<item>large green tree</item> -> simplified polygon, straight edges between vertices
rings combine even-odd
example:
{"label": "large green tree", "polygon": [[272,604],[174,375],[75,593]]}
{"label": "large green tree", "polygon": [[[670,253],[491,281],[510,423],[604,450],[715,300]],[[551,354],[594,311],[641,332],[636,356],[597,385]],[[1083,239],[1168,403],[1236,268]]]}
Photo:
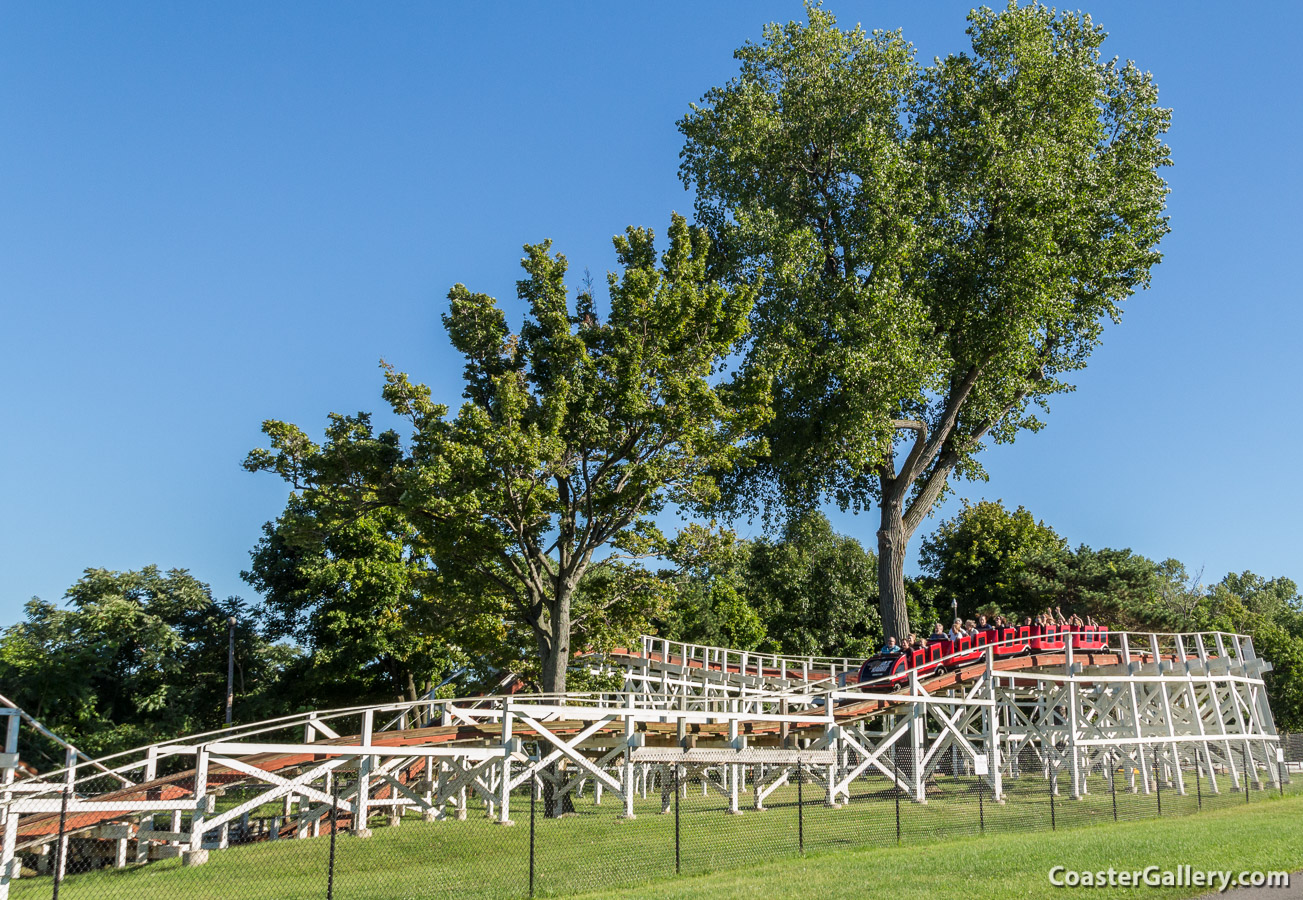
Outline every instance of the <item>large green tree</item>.
{"label": "large green tree", "polygon": [[865,550],[856,539],[836,533],[825,515],[812,511],[788,522],[779,539],[761,538],[753,544],[747,565],[749,598],[769,631],[768,649],[790,654],[834,656],[871,656],[881,644],[881,622],[872,602],[876,589],[876,561],[872,552]]}
{"label": "large green tree", "polygon": [[1267,579],[1250,572],[1229,574],[1209,590],[1202,605],[1206,618],[1204,627],[1251,635],[1257,652],[1272,663],[1274,669],[1264,676],[1271,707],[1278,729],[1295,732],[1303,729],[1303,599],[1295,582],[1286,578]]}
{"label": "large green tree", "polygon": [[670,556],[676,565],[660,573],[667,583],[669,600],[652,622],[656,633],[673,640],[745,650],[755,650],[766,640],[768,629],[756,607],[749,565],[754,542],[737,538],[733,533],[693,524],[685,528],[673,543]]}
{"label": "large green tree", "polygon": [[657,255],[652,231],[633,227],[613,240],[621,271],[608,276],[609,303],[602,307],[591,290],[580,290],[571,301],[566,284],[567,262],[546,243],[527,246],[517,294],[528,310],[522,328],[513,333],[495,299],[456,285],[443,321],[454,347],[466,358],[464,402],[455,416],[403,373],[387,368],[384,397],[412,426],[406,444],[393,431],[375,435],[368,424],[318,447],[292,424],[265,423],[272,447],[250,453],[246,466],[278,472],[300,491],[312,491],[330,503],[322,518],[340,524],[383,509],[396,511],[414,528],[435,570],[469,596],[496,595],[533,636],[544,691],[564,691],[575,631],[603,631],[610,620],[637,623],[660,602],[662,580],[629,568],[629,560],[664,553],[668,546],[654,519],[670,504],[699,507],[717,500],[715,473],[743,465],[753,452],[748,442],[768,411],[763,381],[720,386],[725,367],[745,335],[755,291],[746,284],[723,285],[707,275],[708,237],[675,215],[664,254]]}
{"label": "large green tree", "polygon": [[672,639],[732,648],[804,655],[868,656],[880,645],[881,623],[872,600],[876,593],[876,559],[853,538],[836,533],[825,515],[816,511],[791,519],[778,536],[739,541],[733,534],[695,526],[688,527],[675,544],[676,569],[661,573],[671,588],[671,601],[654,622],[659,634]]}
{"label": "large green tree", "polygon": [[1105,34],[1084,15],[1013,3],[1000,13],[980,8],[970,14],[971,49],[920,68],[902,34],[838,29],[831,13],[808,5],[808,24],[769,25],[762,41],[738,49],[739,74],[711,92],[684,118],[681,176],[696,192],[697,212],[720,246],[719,270],[745,282],[763,273],[766,284],[756,306],[746,369],[754,376],[773,375],[775,415],[764,432],[771,454],[737,486],[740,499],[791,509],[831,497],[846,509],[878,504],[878,576],[883,627],[898,637],[908,629],[903,569],[908,542],[946,488],[949,476],[984,477],[977,455],[986,441],[1005,442],[1043,425],[1035,413],[1054,394],[1072,388],[1066,376],[1084,366],[1107,321],[1119,319],[1121,302],[1146,283],[1168,225],[1165,216],[1168,110],[1159,107],[1153,79],[1135,66],[1100,56]]}
{"label": "large green tree", "polygon": [[1090,616],[1114,629],[1141,631],[1190,631],[1197,620],[1202,590],[1178,560],[1172,559],[1156,562],[1129,549],[1103,548],[1095,549],[1083,544],[1073,550],[1048,552],[1023,560],[1014,576],[1022,585],[1023,601],[1011,607],[1016,614],[1026,615],[1060,606],[1064,612]]}
{"label": "large green tree", "polygon": [[1178,560],[1169,559],[1159,563],[1126,549],[1079,547],[1072,550],[1058,533],[1023,507],[1010,512],[1000,501],[984,501],[965,505],[922,541],[920,554],[926,587],[938,613],[948,613],[953,599],[965,617],[978,612],[997,612],[1020,618],[1060,606],[1065,614],[1089,615],[1114,628],[1142,630],[1189,630],[1203,593]]}
{"label": "large green tree", "polygon": [[[293,496],[276,522],[267,524],[244,578],[264,596],[263,615],[270,638],[292,640],[305,650],[283,688],[285,695],[309,706],[337,706],[404,695],[411,699],[472,663],[503,663],[502,652],[510,646],[505,633],[503,609],[489,598],[479,606],[443,580],[423,550],[415,529],[395,510],[383,509],[337,522],[330,514],[330,501],[312,490]],[[358,432],[359,422],[336,416],[327,432],[333,441]]]}
{"label": "large green tree", "polygon": [[954,600],[963,615],[972,615],[986,607],[1002,612],[1023,612],[1029,598],[1024,576],[1027,563],[1045,554],[1053,554],[1066,550],[1066,543],[1052,528],[1037,520],[1023,506],[1011,512],[999,501],[983,501],[976,504],[965,503],[959,513],[939,525],[935,532],[922,541],[920,551],[921,567],[930,577],[937,590],[936,600],[947,611]]}
{"label": "large green tree", "polygon": [[[275,691],[282,669],[293,660],[294,650],[267,641],[252,610],[237,597],[215,602],[209,587],[184,570],[162,571],[152,566],[124,573],[92,568],[67,592],[65,606],[34,599],[26,605],[25,618],[0,634],[0,681],[7,696],[86,753],[100,755],[219,726],[224,720],[228,646],[228,618],[236,617],[235,715],[238,721],[257,720],[283,711]],[[22,750],[42,767],[63,764],[59,749],[29,735],[36,743]]]}

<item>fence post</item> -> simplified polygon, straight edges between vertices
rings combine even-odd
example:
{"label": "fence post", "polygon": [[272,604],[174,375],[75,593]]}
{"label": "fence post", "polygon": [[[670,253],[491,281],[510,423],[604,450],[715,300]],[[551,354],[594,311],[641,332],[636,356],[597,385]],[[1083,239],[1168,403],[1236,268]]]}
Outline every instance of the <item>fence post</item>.
{"label": "fence post", "polygon": [[66,832],[68,803],[71,790],[71,785],[65,785],[61,800],[58,834],[56,850],[53,885],[52,900],[58,900],[59,892],[66,864],[67,848]]}
{"label": "fence post", "polygon": [[1154,763],[1154,780],[1156,788],[1157,812],[1158,817],[1162,816],[1161,772],[1159,764]]}
{"label": "fence post", "polygon": [[1047,784],[1049,789],[1051,820],[1051,824],[1052,832],[1056,830],[1055,784],[1054,777],[1047,778]]}
{"label": "fence post", "polygon": [[979,810],[979,833],[984,834],[984,783],[980,775],[978,780]]}
{"label": "fence post", "polygon": [[338,773],[332,773],[332,786],[331,827],[328,863],[327,900],[333,900],[333,887],[336,856],[336,847],[338,827],[339,781]]}
{"label": "fence post", "polygon": [[1278,759],[1278,785],[1280,797],[1284,798],[1284,784],[1285,772],[1283,759]]}
{"label": "fence post", "polygon": [[899,845],[901,840],[900,798],[902,790],[899,783],[900,777],[896,752],[897,748],[892,747],[893,770],[896,776],[896,781],[894,794],[895,808],[896,843]]}
{"label": "fence post", "polygon": [[533,898],[535,894],[535,877],[536,873],[535,850],[536,806],[536,797],[538,792],[537,773],[536,771],[530,781],[530,822],[529,845],[529,897]]}
{"label": "fence post", "polygon": [[1200,766],[1196,763],[1196,781],[1197,803],[1197,810],[1202,811],[1201,771]]}
{"label": "fence post", "polygon": [[1118,820],[1115,783],[1116,767],[1116,761],[1109,757],[1109,778],[1113,818],[1116,824]]}
{"label": "fence post", "polygon": [[1243,775],[1242,779],[1244,786],[1244,792],[1246,804],[1250,802],[1249,786],[1248,767],[1246,765],[1242,774]]}
{"label": "fence post", "polygon": [[803,798],[803,769],[798,756],[797,765],[798,809],[798,847],[800,855],[804,856],[804,837],[803,814],[804,805]]}
{"label": "fence post", "polygon": [[674,765],[674,785],[675,847],[675,875],[681,874],[681,843],[680,820],[680,807],[679,809],[681,787],[680,782],[680,767],[677,761]]}

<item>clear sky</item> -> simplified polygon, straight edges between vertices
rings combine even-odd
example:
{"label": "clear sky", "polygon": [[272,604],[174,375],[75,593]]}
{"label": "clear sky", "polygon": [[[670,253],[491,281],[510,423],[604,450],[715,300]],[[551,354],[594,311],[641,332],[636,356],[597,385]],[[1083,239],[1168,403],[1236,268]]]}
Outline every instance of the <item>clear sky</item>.
{"label": "clear sky", "polygon": [[[378,410],[381,356],[456,402],[461,371],[438,322],[453,282],[513,299],[521,244],[551,236],[578,276],[587,265],[599,276],[613,261],[608,238],[632,222],[664,230],[671,211],[692,209],[677,176],[677,120],[704,91],[733,73],[732,50],[770,21],[802,17],[799,3],[119,4],[8,2],[0,7],[0,597],[0,625],[15,621],[29,596],[57,599],[85,568],[187,567],[221,594],[254,595],[238,578],[263,522],[281,510],[287,489],[272,476],[247,474],[238,466],[266,418],[290,419],[318,435],[329,411]],[[1211,580],[1238,569],[1302,579],[1303,493],[1292,465],[1300,442],[1298,273],[1303,5],[1099,2],[1087,9],[1112,34],[1104,48],[1154,71],[1164,104],[1174,108],[1171,229],[1152,289],[1129,301],[1124,324],[1110,330],[1074,394],[1057,400],[1045,431],[987,454],[990,483],[959,485],[959,495],[1025,505],[1074,543],[1130,548],[1156,558],[1176,557]],[[830,2],[843,25],[904,29],[924,59],[965,48],[965,2]],[[873,544],[873,518],[834,515],[838,528]]]}

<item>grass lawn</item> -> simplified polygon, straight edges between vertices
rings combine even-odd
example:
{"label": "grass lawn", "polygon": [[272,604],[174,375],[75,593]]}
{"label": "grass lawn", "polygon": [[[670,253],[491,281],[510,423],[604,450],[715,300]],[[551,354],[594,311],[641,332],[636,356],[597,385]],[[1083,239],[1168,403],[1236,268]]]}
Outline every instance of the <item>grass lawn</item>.
{"label": "grass lawn", "polygon": [[[1243,794],[1211,794],[1206,783],[1189,781],[1184,797],[1168,787],[1159,795],[1132,794],[1096,776],[1085,799],[1052,798],[1039,776],[1007,781],[1008,801],[997,805],[970,779],[941,777],[923,805],[900,800],[897,847],[897,798],[882,780],[858,780],[850,805],[826,810],[815,787],[807,786],[799,817],[795,788],[782,788],[767,801],[769,809],[728,816],[720,796],[694,786],[680,803],[680,877],[675,877],[675,816],[659,814],[659,798],[639,800],[635,820],[618,820],[619,800],[608,795],[598,807],[590,794],[579,801],[577,814],[560,820],[536,819],[536,889],[540,896],[608,891],[590,896],[689,897],[717,895],[859,897],[887,888],[897,896],[1062,896],[1070,890],[1050,887],[1045,875],[1054,863],[1090,870],[1185,863],[1208,868],[1303,869],[1303,780],[1296,779],[1282,800],[1274,791],[1252,791],[1247,806]],[[410,816],[396,829],[373,820],[374,836],[365,840],[342,834],[337,843],[334,898],[392,900],[421,897],[495,898],[525,896],[529,877],[529,799],[513,797],[514,828],[492,824],[473,806],[467,822],[427,823]],[[186,870],[176,860],[71,876],[61,885],[62,900],[304,900],[325,897],[329,837],[249,845],[211,853],[210,863]],[[22,879],[10,893],[17,900],[51,896],[51,878]],[[1191,896],[1196,892],[1145,889],[1145,896]]]}
{"label": "grass lawn", "polygon": [[[1107,827],[952,839],[922,846],[823,853],[801,859],[767,862],[741,870],[656,882],[638,889],[639,900],[676,900],[680,898],[727,897],[731,900],[799,896],[831,900],[884,894],[900,900],[964,897],[976,900],[1011,898],[1193,897],[1209,892],[1203,888],[1071,888],[1051,886],[1046,875],[1053,866],[1064,865],[1077,870],[1140,870],[1151,864],[1171,869],[1182,863],[1204,869],[1303,871],[1303,796],[1292,796],[1260,808],[1230,807],[1196,816],[1157,822],[1125,822]],[[587,900],[629,896],[626,890],[581,895]]]}

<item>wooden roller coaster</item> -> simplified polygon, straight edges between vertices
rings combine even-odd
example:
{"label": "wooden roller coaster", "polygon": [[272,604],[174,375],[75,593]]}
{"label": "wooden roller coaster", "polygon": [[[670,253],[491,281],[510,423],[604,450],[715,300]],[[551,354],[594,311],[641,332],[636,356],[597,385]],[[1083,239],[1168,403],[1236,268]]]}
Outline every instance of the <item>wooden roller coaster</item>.
{"label": "wooden roller coaster", "polygon": [[668,805],[668,772],[697,775],[740,813],[749,770],[751,806],[758,808],[799,770],[834,807],[848,799],[854,781],[870,774],[887,777],[916,802],[926,802],[925,781],[945,761],[985,780],[995,801],[1003,795],[1002,780],[1027,752],[1079,797],[1090,770],[1130,759],[1146,793],[1155,767],[1168,772],[1183,793],[1181,770],[1196,766],[1211,788],[1277,779],[1278,739],[1261,677],[1271,665],[1256,655],[1250,638],[1232,634],[1025,633],[1013,629],[923,652],[864,660],[779,656],[644,638],[640,646],[576,662],[623,678],[623,691],[607,693],[526,694],[418,701],[313,712],[181,738],[92,761],[68,745],[66,767],[34,777],[21,771],[17,742],[23,725],[59,739],[11,704],[0,711],[7,719],[5,752],[0,760],[0,900],[24,861],[47,869],[60,836],[102,848],[98,858],[113,866],[179,855],[191,866],[238,842],[308,837],[336,827],[366,836],[376,816],[418,812],[430,820],[465,819],[474,803],[495,821],[509,825],[513,793],[543,783],[554,803],[587,783],[620,799],[622,815],[634,816],[634,797],[656,784]]}

